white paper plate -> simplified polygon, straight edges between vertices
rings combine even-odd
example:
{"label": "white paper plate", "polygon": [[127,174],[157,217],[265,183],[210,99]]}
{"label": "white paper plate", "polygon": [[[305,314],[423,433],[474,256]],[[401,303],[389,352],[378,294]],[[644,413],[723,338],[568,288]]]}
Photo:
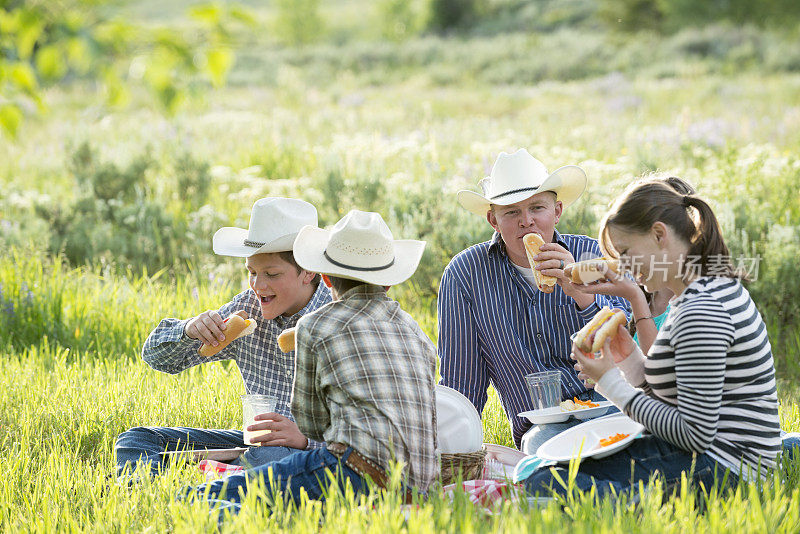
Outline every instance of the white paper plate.
{"label": "white paper plate", "polygon": [[437,432],[439,451],[446,454],[465,453],[479,451],[483,444],[483,429],[479,413],[472,403],[463,395],[454,389],[441,385],[436,385]]}
{"label": "white paper plate", "polygon": [[562,410],[560,406],[543,409],[526,411],[518,414],[518,416],[526,418],[534,424],[544,424],[564,422],[571,416],[581,420],[597,417],[605,413],[614,404],[609,401],[598,401],[599,407],[583,408],[571,411]]}
{"label": "white paper plate", "polygon": [[486,478],[495,479],[511,478],[513,475],[514,468],[518,462],[526,456],[524,453],[516,449],[496,444],[488,443],[482,444],[486,450],[485,465],[484,471]]}
{"label": "white paper plate", "polygon": [[223,462],[229,462],[235,460],[243,453],[249,449],[245,447],[236,447],[238,448],[218,449],[198,449],[190,450],[168,451],[160,453],[165,456],[173,456],[186,455],[190,459],[194,461],[200,461],[205,459]]}
{"label": "white paper plate", "polygon": [[[567,462],[579,456],[583,458],[603,458],[626,447],[645,429],[642,425],[634,421],[623,414],[619,414],[585,422],[564,431],[545,442],[536,450],[536,455],[542,458],[559,462]],[[599,441],[614,435],[618,433],[629,434],[627,438],[605,447],[600,447]]]}

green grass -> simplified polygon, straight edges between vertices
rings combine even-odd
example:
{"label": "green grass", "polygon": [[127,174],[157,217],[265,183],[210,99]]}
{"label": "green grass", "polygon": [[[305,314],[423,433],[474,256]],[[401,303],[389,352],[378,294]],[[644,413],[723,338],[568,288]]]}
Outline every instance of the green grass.
{"label": "green grass", "polygon": [[[196,532],[211,529],[213,521],[204,505],[176,501],[175,496],[185,485],[203,482],[196,465],[172,465],[162,477],[128,488],[107,483],[106,476],[114,471],[112,453],[115,436],[131,426],[150,425],[236,428],[241,422],[238,402],[242,381],[235,366],[218,362],[197,367],[174,376],[153,371],[138,359],[135,349],[159,317],[166,314],[183,315],[229,297],[231,286],[216,286],[206,277],[196,277],[177,283],[166,278],[117,277],[85,269],[73,270],[20,254],[0,259],[0,278],[9,298],[9,281],[17,280],[29,288],[28,307],[43,312],[28,319],[43,332],[55,327],[46,317],[48,300],[59,294],[71,310],[92,310],[92,314],[66,313],[61,317],[66,337],[56,341],[57,336],[31,341],[24,347],[7,345],[2,356],[3,372],[0,376],[0,473],[0,530],[4,532],[29,531],[157,531]],[[225,531],[277,530],[339,532],[517,531],[556,532],[573,529],[589,531],[674,532],[688,526],[700,532],[757,531],[791,532],[800,527],[799,462],[776,475],[763,491],[742,485],[733,496],[710,495],[702,506],[692,492],[662,500],[658,484],[647,490],[645,502],[635,506],[624,501],[595,503],[590,495],[552,504],[543,510],[529,509],[526,503],[507,503],[496,515],[486,516],[459,495],[453,504],[438,495],[406,515],[394,497],[362,502],[346,495],[333,497],[324,514],[318,504],[307,503],[298,510],[277,505],[276,514],[268,515],[264,504],[249,496],[242,514],[226,524]],[[511,445],[510,428],[494,391],[484,412],[484,441]],[[796,384],[780,383],[781,423],[786,430],[800,430]],[[16,310],[26,314],[21,300]]]}

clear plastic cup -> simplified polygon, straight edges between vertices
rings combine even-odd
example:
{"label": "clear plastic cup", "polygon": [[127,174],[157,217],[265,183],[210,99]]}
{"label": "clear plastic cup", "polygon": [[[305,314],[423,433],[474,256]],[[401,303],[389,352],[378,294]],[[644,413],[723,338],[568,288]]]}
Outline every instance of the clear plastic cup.
{"label": "clear plastic cup", "polygon": [[561,399],[561,372],[558,370],[553,370],[525,375],[525,379],[532,399],[534,409],[544,409],[559,406]]}
{"label": "clear plastic cup", "polygon": [[255,423],[255,416],[264,413],[274,412],[277,404],[277,398],[271,396],[256,394],[241,395],[243,414],[243,432],[244,444],[249,445],[260,446],[259,442],[253,443],[252,439],[268,434],[271,430],[248,431],[247,427]]}

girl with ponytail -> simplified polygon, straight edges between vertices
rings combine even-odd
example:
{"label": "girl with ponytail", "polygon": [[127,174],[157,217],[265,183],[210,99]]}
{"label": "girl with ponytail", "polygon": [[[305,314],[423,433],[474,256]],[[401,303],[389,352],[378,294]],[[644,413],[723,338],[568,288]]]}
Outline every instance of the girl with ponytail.
{"label": "girl with ponytail", "polygon": [[[621,297],[629,301],[632,307],[632,316],[629,325],[629,331],[644,353],[648,352],[654,341],[660,328],[667,316],[669,309],[669,302],[675,295],[667,288],[663,288],[655,292],[648,292],[629,276],[619,275],[612,272],[607,272],[605,281],[589,285],[574,284],[575,290],[582,293],[612,295]],[[653,175],[647,179],[654,181],[661,181],[683,196],[694,195],[696,192],[692,185],[680,178],[672,176],[668,177],[660,177]],[[586,386],[591,388],[591,381],[585,381]]]}
{"label": "girl with ponytail", "polygon": [[[583,491],[595,486],[600,496],[609,492],[632,491],[655,474],[665,478],[667,488],[679,482],[682,476],[704,483],[706,489],[721,482],[764,477],[774,465],[781,444],[773,358],[763,319],[734,271],[717,219],[708,203],[694,194],[682,194],[663,179],[648,179],[633,184],[615,203],[601,224],[600,243],[606,255],[619,258],[648,292],[671,291],[674,295],[670,311],[646,357],[622,325],[613,341],[607,340],[600,356],[594,359],[573,347],[573,356],[581,373],[597,382],[595,388],[632,419],[643,425],[649,433],[624,449],[602,459],[582,461],[574,484]],[[525,485],[531,493],[564,492],[551,470],[542,470],[528,478]],[[555,468],[555,474],[565,479],[568,475],[565,469]]]}

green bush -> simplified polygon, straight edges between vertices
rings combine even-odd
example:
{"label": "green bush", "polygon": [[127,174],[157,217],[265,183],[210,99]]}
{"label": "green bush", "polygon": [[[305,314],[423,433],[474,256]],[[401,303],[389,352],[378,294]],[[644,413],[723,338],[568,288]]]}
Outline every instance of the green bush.
{"label": "green bush", "polygon": [[485,0],[429,0],[428,8],[429,12],[427,25],[430,30],[441,32],[445,32],[460,29],[464,29],[475,23],[485,11]]}
{"label": "green bush", "polygon": [[[74,181],[74,198],[70,201],[39,197],[34,204],[34,213],[48,228],[46,250],[55,255],[61,254],[71,266],[104,265],[119,271],[155,272],[166,267],[170,268],[191,262],[199,254],[207,254],[209,238],[220,225],[224,217],[205,208],[212,182],[208,163],[196,160],[186,153],[179,153],[172,164],[159,165],[146,149],[125,166],[102,160],[97,150],[84,141],[74,150],[67,165]],[[169,178],[169,184],[151,183],[148,173],[165,173]]]}
{"label": "green bush", "polygon": [[286,44],[294,46],[304,45],[319,40],[323,31],[324,26],[323,21],[319,14],[319,0],[277,0],[275,4],[277,9],[277,15],[274,25],[275,34]]}

